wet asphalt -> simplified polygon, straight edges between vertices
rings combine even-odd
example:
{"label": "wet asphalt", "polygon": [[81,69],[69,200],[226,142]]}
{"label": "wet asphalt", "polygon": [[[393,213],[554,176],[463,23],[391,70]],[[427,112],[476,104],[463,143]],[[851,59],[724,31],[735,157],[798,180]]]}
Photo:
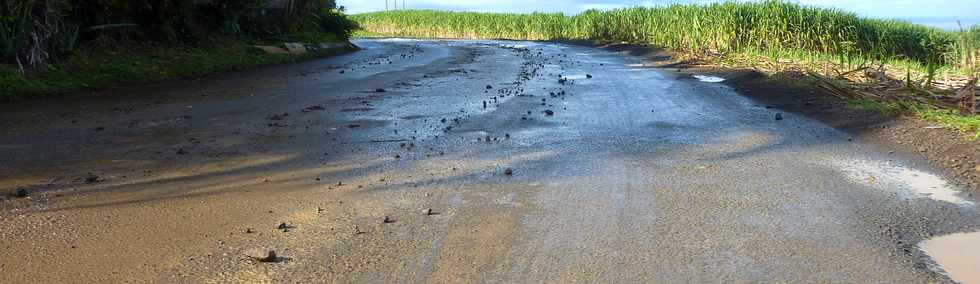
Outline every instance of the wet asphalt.
{"label": "wet asphalt", "polygon": [[[880,149],[812,120],[752,102],[721,83],[701,82],[689,76],[643,66],[646,59],[588,47],[549,43],[490,41],[423,41],[388,39],[355,41],[362,51],[329,59],[189,81],[118,89],[93,98],[57,98],[2,106],[5,133],[0,139],[0,188],[29,188],[31,197],[0,200],[0,245],[10,257],[0,260],[0,283],[78,280],[189,282],[707,282],[901,283],[950,282],[916,244],[934,236],[979,230],[980,218],[973,198],[958,193],[920,161]],[[276,249],[280,260],[260,264],[241,255],[244,250],[257,247]],[[288,231],[275,226],[287,222]]]}

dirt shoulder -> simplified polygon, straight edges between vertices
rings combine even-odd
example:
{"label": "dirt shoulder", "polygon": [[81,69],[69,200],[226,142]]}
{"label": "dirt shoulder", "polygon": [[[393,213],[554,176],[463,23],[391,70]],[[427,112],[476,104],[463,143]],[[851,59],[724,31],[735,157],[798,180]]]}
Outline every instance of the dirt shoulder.
{"label": "dirt shoulder", "polygon": [[[962,187],[969,189],[970,195],[980,193],[980,142],[972,140],[963,133],[925,121],[911,114],[896,113],[890,114],[850,106],[849,102],[826,92],[815,84],[807,83],[803,76],[795,77],[791,74],[770,75],[748,68],[736,68],[720,67],[692,61],[677,61],[670,52],[637,45],[614,44],[597,46],[603,49],[649,58],[653,67],[688,75],[702,74],[719,76],[726,79],[725,83],[739,93],[771,108],[799,114],[822,122],[837,129],[855,135],[856,139],[876,145],[890,152],[921,156],[933,167]],[[571,42],[575,44],[590,44],[581,42]]]}

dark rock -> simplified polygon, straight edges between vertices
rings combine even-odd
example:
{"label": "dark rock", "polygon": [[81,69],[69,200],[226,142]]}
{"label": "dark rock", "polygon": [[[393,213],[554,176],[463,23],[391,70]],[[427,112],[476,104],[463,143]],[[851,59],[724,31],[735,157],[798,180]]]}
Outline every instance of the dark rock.
{"label": "dark rock", "polygon": [[594,77],[590,74],[586,74],[586,76],[588,79],[592,79]]}
{"label": "dark rock", "polygon": [[105,130],[105,127],[99,126],[100,127],[96,127],[92,130],[98,132]]}
{"label": "dark rock", "polygon": [[504,174],[510,176],[514,174],[513,169],[511,168],[506,168],[504,172]]}
{"label": "dark rock", "polygon": [[554,111],[550,110],[545,110],[544,113],[546,116],[552,116],[554,115]]}
{"label": "dark rock", "polygon": [[246,251],[245,255],[252,259],[256,261],[263,262],[276,262],[278,259],[276,251],[268,249],[262,248],[254,248]]}
{"label": "dark rock", "polygon": [[781,113],[777,113],[775,116],[775,120],[779,121],[784,119],[782,114]]}
{"label": "dark rock", "polygon": [[387,90],[383,88],[378,88],[374,91],[378,93],[383,93],[387,92]]}
{"label": "dark rock", "polygon": [[176,154],[181,155],[185,155],[190,153],[182,148],[181,148],[177,150]]}
{"label": "dark rock", "polygon": [[283,120],[284,118],[289,116],[289,114],[287,113],[283,113],[281,114],[277,114],[271,115],[266,118],[269,120]]}
{"label": "dark rock", "polygon": [[388,216],[385,216],[382,221],[384,224],[388,224],[396,222],[393,219]]}
{"label": "dark rock", "polygon": [[87,183],[96,183],[100,181],[100,177],[97,175],[90,173],[84,178],[84,182]]}
{"label": "dark rock", "polygon": [[486,89],[490,90],[488,89],[493,89],[493,86],[489,85],[488,86],[487,84]]}
{"label": "dark rock", "polygon": [[246,228],[244,231],[244,233],[248,234],[255,233],[254,229],[250,228]]}
{"label": "dark rock", "polygon": [[282,223],[280,223],[277,227],[277,229],[286,231],[293,227],[288,224],[284,222]]}
{"label": "dark rock", "polygon": [[14,193],[14,197],[19,198],[25,198],[29,195],[29,191],[25,188],[18,188]]}
{"label": "dark rock", "polygon": [[303,109],[303,113],[304,112],[321,111],[326,109],[322,106],[318,105],[312,105],[314,106],[310,106]]}
{"label": "dark rock", "polygon": [[425,208],[422,212],[423,215],[429,216],[434,215],[434,213],[432,209],[430,208],[426,209]]}

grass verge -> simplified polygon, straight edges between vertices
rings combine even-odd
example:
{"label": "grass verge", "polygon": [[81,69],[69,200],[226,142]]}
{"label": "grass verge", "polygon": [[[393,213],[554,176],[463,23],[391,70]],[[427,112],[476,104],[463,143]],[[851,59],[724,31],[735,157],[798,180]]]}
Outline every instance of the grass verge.
{"label": "grass verge", "polygon": [[852,98],[847,101],[847,107],[860,110],[876,112],[889,116],[896,115],[903,113],[911,113],[925,121],[935,123],[948,128],[967,134],[975,141],[980,139],[980,115],[966,115],[956,110],[942,109],[931,106],[913,102],[884,102],[863,98]]}
{"label": "grass verge", "polygon": [[27,76],[21,74],[15,66],[0,66],[0,100],[9,101],[44,95],[61,94],[100,89],[132,84],[198,77],[224,72],[248,69],[264,65],[297,61],[342,52],[338,50],[295,55],[268,54],[243,41],[230,39],[223,39],[202,44],[196,47],[129,47],[125,49],[99,48],[90,47],[79,51],[71,56],[67,62],[51,66],[44,72]]}

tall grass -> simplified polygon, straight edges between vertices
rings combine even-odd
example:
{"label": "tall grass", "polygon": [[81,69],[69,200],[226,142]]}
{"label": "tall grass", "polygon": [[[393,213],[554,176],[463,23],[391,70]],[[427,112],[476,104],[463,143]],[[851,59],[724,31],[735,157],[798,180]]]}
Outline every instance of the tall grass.
{"label": "tall grass", "polygon": [[[433,11],[429,10],[395,11],[360,14],[352,16],[366,31],[397,36],[436,38],[498,38],[532,40],[571,40],[575,39],[641,43],[690,52],[738,52],[748,50],[796,50],[874,59],[905,59],[927,65],[956,65],[962,63],[961,40],[956,33],[896,20],[867,19],[843,10],[813,7],[778,1],[759,2],[729,2],[704,5],[692,4],[677,4],[654,7],[637,7],[604,11],[592,10],[573,16],[555,13],[512,14]],[[980,29],[974,28],[971,33],[980,33]]]}

